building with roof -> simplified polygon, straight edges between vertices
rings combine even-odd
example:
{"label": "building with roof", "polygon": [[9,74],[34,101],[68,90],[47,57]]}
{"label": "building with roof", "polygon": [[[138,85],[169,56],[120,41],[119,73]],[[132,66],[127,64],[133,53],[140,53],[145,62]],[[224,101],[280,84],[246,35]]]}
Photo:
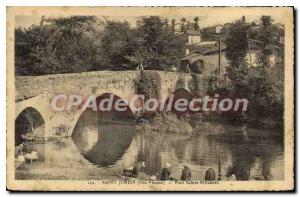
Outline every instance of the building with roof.
{"label": "building with roof", "polygon": [[198,31],[191,30],[187,30],[184,34],[185,35],[187,40],[186,45],[193,45],[201,42],[202,41],[202,37],[200,32]]}
{"label": "building with roof", "polygon": [[[181,63],[178,70],[182,72],[186,72],[187,66],[193,72],[206,75],[206,76],[219,74],[219,68],[220,70],[220,74],[224,75],[226,71],[226,68],[229,64],[225,54],[226,54],[226,49],[227,47],[225,43],[221,41],[221,45],[219,49],[219,41],[206,41],[187,46],[190,51],[185,57],[181,59]],[[249,65],[254,67],[258,66],[257,59],[257,54],[261,46],[259,41],[249,39],[249,50],[246,56],[246,60]],[[275,49],[273,54],[269,58],[270,66],[274,66],[274,65],[279,62],[284,60],[279,54],[281,47],[271,45],[273,46],[269,46]],[[219,53],[220,55],[220,69],[219,66]]]}
{"label": "building with roof", "polygon": [[203,32],[210,33],[218,34],[222,32],[221,31],[223,27],[222,25],[214,25],[216,26],[207,27],[202,29]]}

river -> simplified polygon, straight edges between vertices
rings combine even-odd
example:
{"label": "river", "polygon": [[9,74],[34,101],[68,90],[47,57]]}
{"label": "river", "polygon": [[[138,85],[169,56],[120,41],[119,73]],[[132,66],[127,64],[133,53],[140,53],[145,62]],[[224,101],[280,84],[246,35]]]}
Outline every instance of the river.
{"label": "river", "polygon": [[[98,179],[117,179],[117,174],[122,174],[122,169],[132,166],[139,161],[144,161],[146,165],[144,173],[148,175],[152,175],[159,174],[164,164],[167,162],[172,164],[171,168],[172,176],[179,179],[184,165],[188,165],[192,172],[192,180],[204,180],[205,171],[209,168],[213,168],[217,176],[222,180],[227,180],[226,173],[231,166],[239,172],[236,173],[247,172],[246,180],[264,179],[273,180],[284,180],[284,147],[282,142],[270,139],[253,143],[238,141],[230,142],[217,140],[208,136],[229,131],[239,131],[241,127],[222,122],[212,121],[204,121],[198,124],[191,134],[186,135],[172,134],[165,134],[152,131],[146,131],[129,122],[124,123],[120,122],[113,122],[99,121],[97,117],[86,112],[80,119],[75,129],[72,137],[48,141],[42,144],[35,144],[30,147],[37,150],[40,156],[39,161],[25,164],[16,169],[16,179],[70,179],[75,180]],[[254,129],[249,129],[249,131],[257,133],[267,133],[273,131]]]}

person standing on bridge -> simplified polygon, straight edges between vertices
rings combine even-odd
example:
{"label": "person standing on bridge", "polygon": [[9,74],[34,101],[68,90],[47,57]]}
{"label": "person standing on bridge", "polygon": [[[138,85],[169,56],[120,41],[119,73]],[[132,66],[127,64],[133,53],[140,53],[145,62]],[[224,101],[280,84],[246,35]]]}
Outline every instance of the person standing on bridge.
{"label": "person standing on bridge", "polygon": [[141,65],[140,63],[136,69],[137,70],[143,71],[144,70],[142,62]]}

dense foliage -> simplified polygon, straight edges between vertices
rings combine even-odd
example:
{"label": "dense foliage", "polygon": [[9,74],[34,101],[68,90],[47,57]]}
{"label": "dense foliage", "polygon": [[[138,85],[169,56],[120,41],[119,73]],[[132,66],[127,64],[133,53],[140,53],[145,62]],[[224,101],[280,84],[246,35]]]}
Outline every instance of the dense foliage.
{"label": "dense foliage", "polygon": [[[233,97],[239,97],[248,98],[250,105],[247,114],[249,120],[258,121],[263,117],[270,120],[275,120],[282,124],[283,114],[283,105],[284,91],[283,86],[284,82],[283,75],[284,71],[283,62],[277,62],[277,64],[270,68],[269,57],[275,53],[275,48],[280,48],[276,42],[275,35],[278,36],[280,33],[274,24],[272,24],[272,19],[268,16],[262,16],[259,28],[256,29],[256,32],[251,31],[251,26],[242,21],[238,21],[230,27],[227,35],[226,36],[225,42],[227,46],[226,57],[229,62],[229,66],[227,69],[227,75],[230,80],[233,87],[231,93]],[[257,67],[253,67],[247,63],[246,58],[248,50],[248,39],[249,33],[253,38],[257,39],[261,50],[258,50],[257,55]]]}
{"label": "dense foliage", "polygon": [[183,56],[184,47],[185,41],[180,37],[175,35],[173,31],[168,27],[167,21],[162,21],[159,17],[153,16],[148,18],[144,18],[138,22],[137,32],[137,37],[139,38],[134,56],[140,58],[136,60],[138,63],[143,65],[145,69],[151,69],[166,70],[170,68],[170,66],[178,64],[179,58]]}
{"label": "dense foliage", "polygon": [[248,91],[247,90],[248,82],[247,80],[248,76],[248,69],[249,67],[246,61],[246,55],[248,51],[247,27],[247,26],[244,22],[240,21],[238,21],[230,28],[225,40],[225,43],[227,47],[226,53],[226,57],[228,60],[230,66],[226,68],[227,70],[227,74],[232,83],[235,88],[236,92],[234,93],[239,94],[243,94]]}
{"label": "dense foliage", "polygon": [[168,69],[173,65],[178,64],[179,60],[183,55],[184,40],[175,35],[174,31],[169,26],[167,20],[163,21],[158,17],[146,17],[137,21],[136,27],[132,28],[128,22],[124,22],[107,20],[103,21],[96,17],[76,16],[71,17],[43,19],[40,25],[33,25],[28,28],[22,28],[20,27],[15,29],[15,47],[16,51],[15,58],[17,75],[36,75],[104,70],[122,70],[135,69],[138,65],[142,65],[146,69],[157,69],[164,70]]}
{"label": "dense foliage", "polygon": [[273,21],[271,17],[269,16],[262,16],[261,19],[259,28],[256,36],[259,41],[260,41],[259,45],[260,49],[257,54],[259,64],[265,67],[270,67],[270,63],[269,58],[272,54],[276,53],[279,57],[283,57],[283,51],[280,50],[282,47],[279,46],[280,44],[278,40],[278,37],[283,36],[284,32],[281,31],[277,26],[272,23]]}
{"label": "dense foliage", "polygon": [[146,99],[153,98],[160,98],[161,84],[161,78],[159,74],[154,71],[152,72],[141,72],[141,75],[139,79],[136,83],[136,89],[138,94],[142,94],[145,95]]}

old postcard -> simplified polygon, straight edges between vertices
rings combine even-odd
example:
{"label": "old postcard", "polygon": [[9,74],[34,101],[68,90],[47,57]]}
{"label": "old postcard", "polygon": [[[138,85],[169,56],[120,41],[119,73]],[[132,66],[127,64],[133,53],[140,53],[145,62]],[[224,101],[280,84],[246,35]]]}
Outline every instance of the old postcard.
{"label": "old postcard", "polygon": [[294,189],[294,28],[293,7],[7,7],[7,189],[15,191],[285,191]]}

